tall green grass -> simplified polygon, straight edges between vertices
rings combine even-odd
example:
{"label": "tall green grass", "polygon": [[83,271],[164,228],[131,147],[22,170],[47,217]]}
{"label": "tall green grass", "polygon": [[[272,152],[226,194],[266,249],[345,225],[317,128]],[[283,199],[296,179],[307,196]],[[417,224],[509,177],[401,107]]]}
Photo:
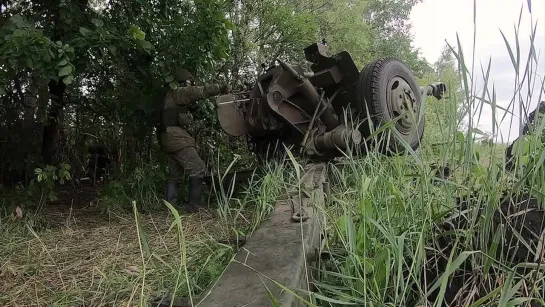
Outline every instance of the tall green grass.
{"label": "tall green grass", "polygon": [[[406,154],[387,157],[372,150],[360,159],[361,152],[348,151],[341,161],[329,165],[330,192],[325,209],[326,236],[322,258],[317,267],[317,278],[311,282],[317,291],[311,294],[314,306],[448,306],[513,306],[531,302],[545,304],[545,278],[543,274],[544,241],[537,245],[512,223],[497,223],[506,219],[497,209],[513,198],[517,202],[523,201],[517,195],[532,195],[543,202],[545,194],[545,147],[542,138],[531,136],[521,140],[515,151],[519,161],[514,172],[506,171],[504,164],[505,145],[478,142],[476,138],[482,132],[477,128],[485,106],[491,106],[493,111],[493,136],[497,135],[499,126],[509,114],[514,114],[519,125],[526,120],[522,113],[516,114],[515,109],[527,110],[529,101],[536,97],[540,100],[545,84],[537,78],[538,55],[534,47],[536,25],[532,23],[531,47],[525,56],[520,49],[520,21],[515,27],[515,41],[510,43],[503,33],[507,53],[512,60],[515,78],[513,96],[507,108],[498,106],[494,85],[490,81],[491,62],[486,66],[475,66],[476,37],[471,50],[472,63],[468,63],[466,49],[458,40],[449,46],[457,61],[461,84],[450,84],[445,104],[449,113],[436,128],[445,139],[439,147],[424,140],[416,152],[405,146]],[[242,193],[236,193],[237,185],[234,180],[225,185],[213,186],[212,200],[217,204],[215,212],[234,236],[250,235],[273,209],[278,197],[293,189],[294,183],[299,182],[303,162],[295,159],[289,154],[281,163],[268,163],[260,175],[254,174]],[[174,292],[182,287],[192,302],[196,302],[187,269],[184,234],[180,218],[174,208],[167,205],[174,215],[174,227],[179,233],[180,262]],[[431,162],[449,166],[454,174],[448,178],[440,178],[430,166]],[[511,248],[525,247],[528,261],[516,262]],[[216,175],[221,182],[235,164],[235,159],[223,174],[218,171]],[[249,224],[249,230],[244,234],[235,226],[240,222]],[[530,0],[520,14],[527,13],[532,16]],[[467,127],[460,131],[460,123],[465,115],[468,119]],[[414,121],[423,120],[421,116],[414,116]],[[462,88],[462,96],[458,95],[457,87]],[[512,215],[526,215],[527,210]],[[475,28],[478,20],[475,13]],[[253,216],[250,223],[248,213]]]}
{"label": "tall green grass", "polygon": [[[475,67],[475,42],[471,49],[473,63],[466,63],[467,55],[459,40],[450,47],[457,60],[463,95],[457,95],[453,84],[444,104],[452,109],[436,128],[446,139],[439,147],[424,140],[416,152],[405,146],[406,154],[388,157],[372,150],[362,157],[358,150],[348,151],[344,157],[328,166],[331,191],[324,209],[325,239],[322,261],[318,262],[316,279],[310,281],[317,291],[310,296],[315,306],[446,306],[448,301],[457,306],[513,306],[530,301],[545,304],[545,279],[542,265],[544,242],[536,246],[510,224],[497,225],[498,207],[513,195],[524,191],[543,201],[545,194],[545,147],[541,138],[531,136],[522,140],[515,150],[519,162],[514,172],[509,172],[504,168],[503,145],[476,142],[478,121],[486,105],[493,107],[493,135],[508,113],[515,114],[517,104],[525,111],[533,95],[541,99],[545,84],[536,77],[538,58],[533,42],[537,33],[532,32],[530,53],[524,56],[520,50],[519,23],[516,27],[515,42],[505,39],[506,51],[512,60],[515,78],[513,96],[507,109],[499,106],[490,75],[491,65]],[[213,185],[210,202],[215,204],[213,211],[222,222],[223,232],[235,237],[250,236],[274,208],[276,201],[288,192],[300,181],[303,161],[296,161],[289,151],[284,160],[263,166],[261,174],[254,174],[241,192],[234,179],[225,185]],[[188,259],[188,243],[181,217],[174,207],[166,203],[173,216],[172,229],[177,232],[178,248],[169,252],[179,256],[178,263],[169,266],[169,279],[167,293],[186,296],[192,305],[198,303],[198,295],[220,275],[220,268],[213,277],[200,272],[211,266],[225,268],[227,249],[218,249],[207,258],[198,262],[204,269],[188,269],[197,262]],[[163,266],[164,261],[150,251],[148,237],[140,223],[137,202],[133,204],[143,272],[134,288],[141,305],[146,305],[147,268]],[[160,189],[135,174],[135,179],[122,186],[112,186],[109,194],[131,200],[127,195],[138,195],[142,203],[156,204],[161,198],[156,191]],[[451,178],[439,178],[430,166],[431,162],[449,166],[454,171]],[[509,249],[516,246],[526,247],[530,261],[516,263]],[[216,170],[217,181],[224,180],[237,163],[236,159],[223,171]],[[469,117],[467,129],[459,131],[461,118],[454,114]],[[519,112],[517,119],[521,124],[525,119]],[[527,95],[523,95],[523,88],[529,89]],[[415,115],[415,121],[424,119]]]}
{"label": "tall green grass", "polygon": [[[532,24],[531,47],[525,57],[520,48],[520,21],[515,27],[515,40],[511,43],[504,35],[506,51],[512,60],[515,79],[514,90],[510,105],[506,109],[497,105],[497,97],[490,76],[491,62],[485,67],[475,67],[475,45],[471,48],[473,63],[467,63],[467,55],[459,40],[450,47],[457,60],[464,96],[446,95],[454,102],[449,105],[461,105],[469,120],[465,131],[458,131],[459,118],[447,117],[438,128],[449,138],[441,147],[432,146],[424,141],[416,153],[407,148],[405,155],[387,158],[372,151],[362,160],[349,159],[341,165],[332,165],[330,176],[333,192],[328,205],[329,230],[326,251],[329,256],[319,263],[320,279],[315,281],[319,293],[318,306],[356,305],[361,306],[447,306],[448,301],[455,306],[513,306],[529,302],[545,304],[545,280],[543,272],[543,243],[535,245],[515,225],[494,223],[501,215],[497,210],[502,203],[525,191],[543,202],[545,180],[544,171],[545,152],[542,137],[530,136],[521,140],[516,153],[519,162],[514,172],[508,172],[504,166],[503,151],[506,146],[499,144],[483,144],[476,141],[478,121],[484,106],[489,105],[493,108],[493,134],[497,134],[498,126],[510,112],[521,123],[525,121],[524,113],[516,114],[515,105],[529,112],[528,103],[537,97],[540,101],[545,86],[537,78],[538,55],[534,46],[536,24]],[[428,163],[437,161],[450,166],[454,173],[450,179],[436,178]],[[510,248],[526,247],[529,261],[517,263]],[[521,13],[532,14],[529,0]],[[517,214],[525,215],[527,210]]]}

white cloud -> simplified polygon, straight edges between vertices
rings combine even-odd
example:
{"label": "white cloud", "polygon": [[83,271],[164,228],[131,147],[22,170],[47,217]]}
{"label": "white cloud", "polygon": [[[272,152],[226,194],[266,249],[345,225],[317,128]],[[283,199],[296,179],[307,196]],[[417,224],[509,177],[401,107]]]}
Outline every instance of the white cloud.
{"label": "white cloud", "polygon": [[[521,62],[525,64],[529,50],[531,28],[532,24],[537,24],[535,47],[540,58],[538,66],[533,69],[541,78],[545,78],[545,1],[531,1],[532,7],[532,15],[528,12],[528,0],[476,0],[476,22],[475,75],[481,77],[481,63],[486,71],[489,59],[492,61],[490,82],[495,84],[498,105],[507,107],[513,97],[515,81],[515,71],[509,54],[500,31],[502,30],[510,44],[515,45],[515,35],[514,26],[518,24],[519,16],[522,7],[522,16],[519,36],[521,55]],[[425,0],[414,8],[411,17],[414,46],[420,49],[425,58],[432,63],[437,60],[446,40],[451,46],[456,47],[458,34],[466,59],[466,64],[471,70],[474,29],[474,0]],[[507,117],[501,124],[499,128],[502,136],[498,135],[496,139],[504,142],[515,139],[519,133],[518,118],[514,119],[511,126],[511,118]],[[484,106],[478,126],[487,131],[492,131],[492,111],[490,107]],[[534,109],[538,102],[539,91],[536,89],[533,96],[530,100],[530,111]],[[477,90],[482,93],[482,78],[477,83]],[[518,107],[514,111],[518,117]],[[528,99],[522,99],[526,105]],[[492,91],[492,84],[488,88]],[[520,73],[524,72],[523,66]],[[536,83],[536,88],[541,87]]]}

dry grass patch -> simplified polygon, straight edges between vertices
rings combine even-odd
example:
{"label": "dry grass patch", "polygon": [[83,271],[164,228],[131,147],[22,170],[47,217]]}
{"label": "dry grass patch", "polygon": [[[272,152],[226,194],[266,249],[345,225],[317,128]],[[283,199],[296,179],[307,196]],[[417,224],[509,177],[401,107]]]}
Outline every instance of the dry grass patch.
{"label": "dry grass patch", "polygon": [[[187,257],[185,264],[181,259],[176,227],[169,230],[174,217],[167,212],[139,216],[151,256],[141,252],[134,214],[129,213],[111,214],[102,214],[97,210],[86,208],[78,210],[71,210],[69,214],[58,214],[56,220],[48,213],[50,225],[57,225],[35,232],[28,223],[4,222],[0,228],[0,243],[3,247],[0,251],[0,305],[5,306],[134,306],[140,304],[141,299],[146,301],[155,296],[173,291],[180,271],[187,265],[192,293],[200,293],[221,273],[234,253],[233,248],[220,244],[215,240],[233,237],[233,230],[245,228],[249,225],[224,225],[210,212],[182,216],[183,234],[186,240]],[[181,274],[177,295],[188,295],[185,275]]]}

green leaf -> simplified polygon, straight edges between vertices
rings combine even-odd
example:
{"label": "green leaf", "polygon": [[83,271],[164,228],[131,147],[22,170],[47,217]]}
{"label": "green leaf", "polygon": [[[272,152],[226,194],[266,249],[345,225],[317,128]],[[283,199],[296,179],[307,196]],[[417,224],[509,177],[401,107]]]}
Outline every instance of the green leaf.
{"label": "green leaf", "polygon": [[7,93],[4,87],[0,87],[0,95],[7,95]]}
{"label": "green leaf", "polygon": [[532,301],[534,299],[530,297],[524,297],[522,298],[516,298],[508,302],[507,305],[509,307],[520,306],[524,304],[526,302]]}
{"label": "green leaf", "polygon": [[174,81],[174,77],[171,75],[169,75],[165,77],[165,82],[169,83]]}
{"label": "green leaf", "polygon": [[136,201],[131,202],[133,206],[133,210],[135,217],[136,226],[138,233],[138,235],[140,246],[146,257],[147,258],[151,256],[151,250],[149,246],[149,240],[147,234],[143,228],[142,225],[140,216],[138,210],[136,206]]}
{"label": "green leaf", "polygon": [[475,134],[483,136],[487,136],[487,134],[481,130],[477,128],[472,128],[474,134]]}
{"label": "green leaf", "polygon": [[20,37],[25,36],[26,33],[27,32],[21,29],[16,29],[13,33],[13,37]]}
{"label": "green leaf", "polygon": [[69,75],[63,78],[63,83],[67,85],[71,84],[72,83],[74,79],[73,76]]}
{"label": "green leaf", "polygon": [[465,139],[465,137],[463,133],[461,132],[457,132],[456,134],[456,138],[459,143],[464,143]]}
{"label": "green leaf", "polygon": [[91,31],[88,29],[84,27],[80,27],[79,30],[79,31],[83,36],[87,36]]}
{"label": "green leaf", "polygon": [[67,65],[63,67],[59,70],[58,76],[61,77],[69,75],[72,73],[72,67],[71,65]]}
{"label": "green leaf", "polygon": [[69,62],[65,59],[61,60],[56,66],[58,67],[62,67],[67,65],[68,63]]}
{"label": "green leaf", "polygon": [[[322,301],[332,303],[338,305],[358,305],[358,302],[354,302],[352,301],[353,299],[352,298],[348,298],[341,296],[338,298],[332,298],[321,295],[318,293],[312,293],[312,296]],[[347,301],[341,301],[341,299],[345,299]],[[345,278],[345,276],[342,277]]]}
{"label": "green leaf", "polygon": [[494,235],[492,243],[487,254],[488,257],[485,258],[483,273],[488,274],[489,270],[492,265],[493,260],[496,259],[496,254],[500,241],[500,239],[504,233],[504,225],[500,224],[499,228]]}
{"label": "green leaf", "polygon": [[160,69],[161,75],[163,75],[165,77],[171,74],[170,70],[169,69],[165,67],[161,67]]}
{"label": "green leaf", "polygon": [[434,292],[437,288],[441,287],[438,301],[442,301],[448,282],[449,278],[465,261],[470,255],[478,253],[474,251],[464,251],[455,259],[457,260],[452,261],[452,253],[449,259],[445,272],[441,276],[433,285],[428,291],[429,295]]}
{"label": "green leaf", "polygon": [[494,297],[501,291],[503,287],[499,286],[501,287],[498,287],[494,290],[489,293],[485,296],[481,298],[471,305],[468,307],[478,307],[482,305],[489,300]]}
{"label": "green leaf", "polygon": [[506,46],[508,50],[509,55],[511,59],[512,64],[516,72],[518,72],[519,71],[518,66],[519,64],[516,60],[511,47],[508,41],[503,32],[503,31],[500,30],[500,32],[504,40]]}
{"label": "green leaf", "polygon": [[24,25],[24,21],[22,17],[22,16],[17,14],[17,15],[12,16],[10,19],[10,21],[19,26],[20,26]]}
{"label": "green leaf", "polygon": [[266,290],[268,296],[271,302],[272,306],[276,307],[280,307],[280,303],[278,301],[274,296],[267,286],[263,283],[264,286]]}
{"label": "green leaf", "polygon": [[94,25],[98,27],[102,27],[103,26],[103,22],[101,20],[94,18],[92,19],[91,20],[91,21]]}
{"label": "green leaf", "polygon": [[485,175],[485,171],[483,167],[480,165],[476,164],[471,167],[471,172],[474,177],[479,178],[480,178]]}
{"label": "green leaf", "polygon": [[153,48],[152,44],[148,41],[142,41],[142,43],[141,44],[144,49],[148,51],[152,49]]}
{"label": "green leaf", "polygon": [[133,39],[141,41],[145,39],[145,33],[138,27],[134,25],[132,26],[131,26],[129,30],[129,34],[132,38]]}
{"label": "green leaf", "polygon": [[178,88],[178,84],[175,82],[170,82],[169,84],[170,88],[174,90]]}
{"label": "green leaf", "polygon": [[117,47],[114,45],[109,45],[108,47],[109,51],[113,54],[116,54],[117,50]]}
{"label": "green leaf", "polygon": [[51,55],[50,57],[49,53],[45,53],[43,56],[43,61],[47,63],[50,63],[51,61]]}
{"label": "green leaf", "polygon": [[27,58],[26,61],[26,63],[27,67],[32,69],[33,68],[34,68],[33,62],[31,58]]}

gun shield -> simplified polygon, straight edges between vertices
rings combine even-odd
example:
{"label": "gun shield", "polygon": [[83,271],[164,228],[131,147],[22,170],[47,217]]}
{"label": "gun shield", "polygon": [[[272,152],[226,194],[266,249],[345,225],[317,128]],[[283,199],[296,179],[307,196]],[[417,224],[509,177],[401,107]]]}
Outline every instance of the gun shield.
{"label": "gun shield", "polygon": [[221,126],[224,131],[230,135],[238,137],[247,134],[247,130],[246,128],[245,121],[240,105],[248,99],[242,100],[236,100],[235,95],[230,94],[219,96],[216,100],[217,112],[217,116]]}

